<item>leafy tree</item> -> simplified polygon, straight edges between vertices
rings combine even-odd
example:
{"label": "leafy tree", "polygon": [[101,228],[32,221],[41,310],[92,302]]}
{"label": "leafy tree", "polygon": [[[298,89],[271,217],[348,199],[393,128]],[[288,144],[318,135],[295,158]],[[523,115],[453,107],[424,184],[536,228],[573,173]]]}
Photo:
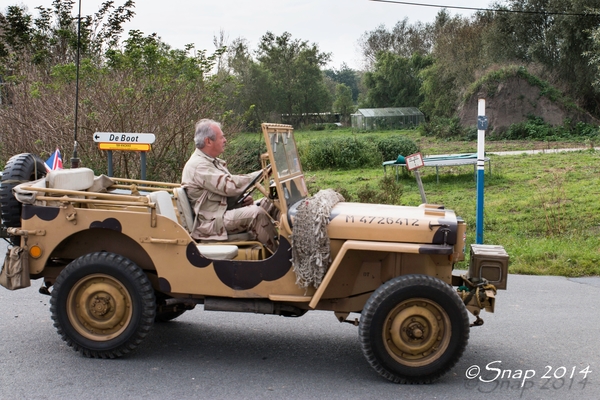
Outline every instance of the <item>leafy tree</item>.
{"label": "leafy tree", "polygon": [[[95,16],[104,15],[104,22],[92,30],[93,23],[85,24],[86,47],[82,51],[79,94],[78,151],[83,165],[93,168],[99,173],[106,170],[106,154],[98,150],[93,140],[93,132],[151,132],[156,134],[156,141],[148,157],[148,178],[175,181],[180,179],[181,170],[193,148],[193,125],[199,118],[210,117],[222,120],[231,132],[238,130],[237,121],[224,107],[223,81],[210,73],[222,51],[209,56],[202,50],[192,54],[192,45],[177,51],[164,43],[155,34],[147,36],[139,31],[130,31],[119,49],[121,24],[130,15],[125,8],[107,14],[113,2],[107,0]],[[72,23],[72,1],[55,0],[53,13],[43,13],[36,20],[22,8],[10,8],[8,17],[0,18],[4,60],[11,61],[10,67],[4,67],[3,75],[10,89],[11,105],[0,105],[0,162],[14,154],[28,151],[46,157],[58,145],[66,155],[73,142],[76,67],[73,58],[74,47],[72,41],[76,34],[76,25]],[[115,152],[115,175],[139,178],[139,155],[131,152]],[[43,46],[36,48],[26,41],[38,37]],[[84,16],[82,21],[95,21],[96,17]],[[43,49],[47,54],[41,58],[37,57]]]}
{"label": "leafy tree", "polygon": [[496,62],[517,61],[528,64],[533,63],[543,66],[544,78],[567,85],[569,94],[582,100],[584,107],[597,115],[600,114],[600,100],[592,85],[594,77],[592,58],[594,51],[594,42],[592,33],[600,24],[600,14],[593,12],[598,6],[597,0],[509,0],[505,8],[512,11],[523,11],[527,13],[497,13],[490,28],[484,36],[489,59]]}
{"label": "leafy tree", "polygon": [[360,77],[358,72],[350,68],[346,63],[342,63],[339,69],[329,69],[324,71],[325,75],[331,79],[334,82],[338,84],[343,84],[351,89],[352,100],[355,102],[358,100],[359,90]]}
{"label": "leafy tree", "polygon": [[260,130],[260,123],[270,119],[270,113],[276,108],[275,89],[271,73],[253,59],[247,41],[242,38],[236,38],[227,49],[226,59],[230,77],[224,88],[227,94],[227,108],[231,109],[238,115],[243,116],[247,130]]}
{"label": "leafy tree", "polygon": [[[5,71],[16,71],[20,68],[25,68],[27,63],[45,66],[47,71],[55,64],[74,61],[77,50],[77,17],[72,17],[75,0],[54,0],[51,8],[36,7],[40,15],[34,19],[25,8],[18,6],[9,6],[5,15],[0,14],[0,59]],[[128,0],[121,6],[114,6],[114,1],[107,0],[102,4],[97,12],[90,16],[81,16],[81,28],[80,49],[82,56],[91,57],[97,60],[102,57],[104,51],[117,45],[123,32],[123,24],[132,19],[135,14],[133,10],[135,2]]]}
{"label": "leafy tree", "polygon": [[459,16],[452,17],[444,10],[437,15],[432,28],[435,43],[431,55],[433,62],[420,72],[421,83],[420,92],[422,100],[420,106],[422,111],[430,118],[438,117],[449,118],[455,114],[460,102],[460,93],[476,79],[476,74],[487,67],[489,63],[484,56],[484,52],[481,37],[489,25],[488,14],[479,14],[470,19]]}
{"label": "leafy tree", "polygon": [[397,55],[390,52],[380,52],[377,57],[374,71],[365,73],[364,78],[367,89],[367,97],[363,105],[365,107],[416,107],[423,101],[420,91],[421,83],[420,71],[433,63],[430,57],[424,57],[415,52],[412,57],[408,58]]}
{"label": "leafy tree", "polygon": [[363,58],[364,65],[367,70],[371,70],[374,66],[377,60],[377,55],[381,52],[389,52],[407,58],[411,57],[415,53],[425,55],[431,52],[433,44],[433,31],[431,25],[418,22],[414,24],[410,25],[407,17],[402,20],[397,22],[391,30],[387,30],[384,25],[380,25],[372,31],[367,32],[362,35],[359,40],[359,45]]}
{"label": "leafy tree", "polygon": [[484,55],[481,37],[490,23],[484,14],[477,15],[471,19],[458,16],[451,17],[444,9],[436,17],[434,28],[435,43],[432,54],[436,64],[440,64],[438,71],[444,74],[443,80],[453,79],[456,90],[460,90],[474,81],[476,72],[485,69],[489,64]]}
{"label": "leafy tree", "polygon": [[6,14],[0,14],[0,40],[1,51],[0,55],[5,59],[9,56],[19,52],[26,48],[31,38],[31,16],[26,14],[23,9],[17,6],[9,6],[7,9]]}
{"label": "leafy tree", "polygon": [[336,90],[336,95],[335,100],[333,104],[333,108],[334,112],[340,113],[342,117],[342,121],[347,124],[349,122],[350,116],[355,110],[355,106],[352,97],[352,92],[350,88],[342,83],[337,85]]}
{"label": "leafy tree", "polygon": [[274,89],[274,98],[276,107],[273,111],[294,116],[295,123],[302,123],[304,119],[303,115],[309,113],[317,113],[327,111],[331,105],[328,91],[325,86],[321,69],[330,58],[329,54],[320,52],[316,44],[309,45],[308,42],[292,38],[290,33],[285,32],[279,37],[268,31],[261,39],[256,54],[260,66],[270,73]]}
{"label": "leafy tree", "polygon": [[[600,93],[600,26],[592,31],[591,37],[593,41],[593,45],[592,49],[587,52],[585,56],[589,57],[591,69],[595,72],[592,83],[596,91],[596,93]],[[600,13],[600,9],[596,11]]]}
{"label": "leafy tree", "polygon": [[420,77],[422,80],[422,84],[420,88],[420,93],[422,97],[422,101],[420,104],[420,110],[427,116],[432,117],[434,116],[439,117],[450,118],[456,113],[456,109],[459,98],[458,90],[456,86],[455,77],[448,75],[441,63],[436,62],[431,65],[420,72]]}

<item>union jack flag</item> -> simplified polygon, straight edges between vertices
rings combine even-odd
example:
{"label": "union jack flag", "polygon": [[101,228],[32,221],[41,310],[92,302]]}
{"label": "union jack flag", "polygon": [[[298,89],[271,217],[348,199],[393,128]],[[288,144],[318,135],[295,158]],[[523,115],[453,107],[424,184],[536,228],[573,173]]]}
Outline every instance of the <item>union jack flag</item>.
{"label": "union jack flag", "polygon": [[56,148],[55,152],[47,159],[45,163],[47,166],[47,170],[52,170],[63,169],[63,162],[58,148]]}

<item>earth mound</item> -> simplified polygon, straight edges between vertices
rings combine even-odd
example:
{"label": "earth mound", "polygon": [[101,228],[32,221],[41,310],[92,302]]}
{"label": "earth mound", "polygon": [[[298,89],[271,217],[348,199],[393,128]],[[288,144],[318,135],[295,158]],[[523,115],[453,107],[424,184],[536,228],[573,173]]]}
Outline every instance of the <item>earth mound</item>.
{"label": "earth mound", "polygon": [[478,81],[470,90],[459,110],[458,115],[463,126],[477,126],[478,102],[479,97],[486,99],[485,115],[488,117],[489,129],[492,134],[504,132],[510,125],[526,121],[532,117],[541,117],[545,122],[554,126],[562,125],[567,118],[573,123],[582,122],[592,124],[599,124],[598,120],[582,109],[557,89],[529,73],[523,68],[495,71]]}

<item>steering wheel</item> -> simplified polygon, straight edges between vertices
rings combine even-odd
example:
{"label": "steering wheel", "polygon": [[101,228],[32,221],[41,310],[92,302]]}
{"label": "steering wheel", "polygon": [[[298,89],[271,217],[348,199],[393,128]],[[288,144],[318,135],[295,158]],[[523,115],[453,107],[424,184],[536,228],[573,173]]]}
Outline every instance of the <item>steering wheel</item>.
{"label": "steering wheel", "polygon": [[236,197],[229,197],[227,200],[227,210],[238,208],[242,205],[245,199],[253,193],[256,189],[256,183],[260,181],[260,179],[266,174],[270,176],[272,169],[270,164],[263,170],[251,181],[240,195]]}

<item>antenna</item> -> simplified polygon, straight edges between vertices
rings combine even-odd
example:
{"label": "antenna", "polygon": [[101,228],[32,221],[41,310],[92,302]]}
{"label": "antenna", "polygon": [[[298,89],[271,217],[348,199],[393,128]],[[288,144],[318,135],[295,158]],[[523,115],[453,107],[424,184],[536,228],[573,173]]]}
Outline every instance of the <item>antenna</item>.
{"label": "antenna", "polygon": [[78,108],[79,86],[80,55],[81,28],[81,0],[79,0],[78,20],[77,29],[77,40],[76,63],[76,90],[75,95],[74,130],[74,143],[73,156],[71,159],[71,168],[79,168],[80,161],[77,155],[77,150],[78,144],[77,140],[78,122]]}

